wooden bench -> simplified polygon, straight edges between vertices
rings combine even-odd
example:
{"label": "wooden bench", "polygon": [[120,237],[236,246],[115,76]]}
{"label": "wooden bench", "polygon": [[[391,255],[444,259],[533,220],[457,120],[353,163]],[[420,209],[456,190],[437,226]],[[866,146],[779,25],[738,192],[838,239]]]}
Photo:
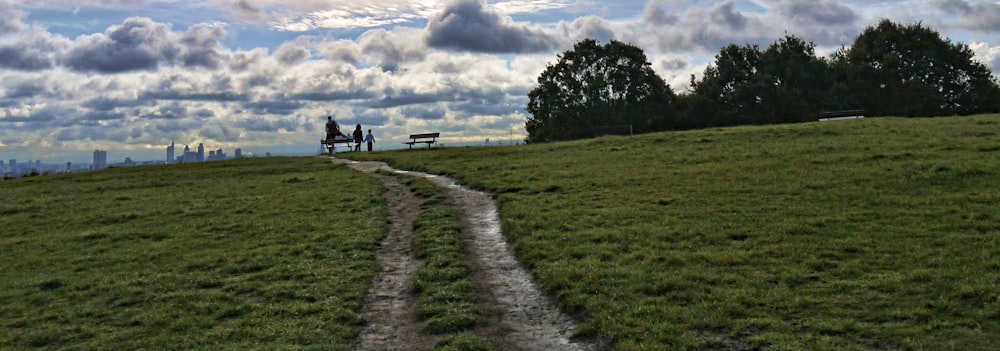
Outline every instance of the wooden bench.
{"label": "wooden bench", "polygon": [[409,135],[410,141],[404,142],[404,144],[408,144],[411,150],[413,145],[417,143],[426,143],[429,149],[431,146],[431,144],[435,143],[437,138],[439,137],[440,133],[425,133],[421,134],[413,134]]}
{"label": "wooden bench", "polygon": [[820,113],[820,117],[819,121],[832,121],[839,120],[856,119],[860,119],[864,118],[865,110],[861,109],[857,109],[853,110],[829,111]]}
{"label": "wooden bench", "polygon": [[320,142],[321,144],[326,146],[330,153],[332,153],[334,149],[336,144],[348,144],[348,151],[354,150],[355,143],[353,139],[340,136],[336,136],[334,140],[330,141],[326,139],[321,139]]}

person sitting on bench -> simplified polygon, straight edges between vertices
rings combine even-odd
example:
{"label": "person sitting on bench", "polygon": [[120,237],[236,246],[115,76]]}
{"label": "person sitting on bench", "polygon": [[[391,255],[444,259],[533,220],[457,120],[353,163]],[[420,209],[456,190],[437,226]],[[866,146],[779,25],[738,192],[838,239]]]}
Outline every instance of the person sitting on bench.
{"label": "person sitting on bench", "polygon": [[336,121],[332,119],[332,116],[328,116],[328,121],[326,124],[326,132],[327,134],[326,139],[328,143],[332,145],[334,141],[338,135],[344,138],[349,138],[341,132],[339,125]]}

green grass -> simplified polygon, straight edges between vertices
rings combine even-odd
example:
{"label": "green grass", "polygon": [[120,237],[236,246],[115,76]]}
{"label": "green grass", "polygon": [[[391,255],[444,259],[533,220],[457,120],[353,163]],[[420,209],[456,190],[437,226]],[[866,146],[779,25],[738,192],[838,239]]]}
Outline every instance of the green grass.
{"label": "green grass", "polygon": [[416,296],[416,312],[422,323],[422,331],[432,335],[446,335],[435,346],[434,350],[492,350],[491,346],[482,338],[467,332],[486,322],[481,310],[476,304],[475,290],[465,258],[461,235],[461,227],[453,208],[447,207],[443,193],[424,178],[405,175],[395,175],[422,200],[421,211],[414,223],[413,242],[416,256],[422,263],[415,274],[414,285]]}
{"label": "green grass", "polygon": [[355,341],[362,320],[358,312],[376,269],[374,253],[385,230],[385,206],[379,182],[321,158],[268,158],[181,165],[116,168],[93,172],[0,181],[0,317],[0,348],[85,350],[102,349],[322,349],[349,350]]}
{"label": "green grass", "polygon": [[929,119],[870,118],[862,120],[678,132],[513,147],[443,148],[348,155],[356,159],[383,159],[400,168],[445,174],[496,196],[504,231],[518,257],[567,310],[589,317],[580,332],[613,341],[616,350],[711,349],[766,347],[771,350],[931,349],[989,350],[1000,340],[1000,126],[1000,115]]}

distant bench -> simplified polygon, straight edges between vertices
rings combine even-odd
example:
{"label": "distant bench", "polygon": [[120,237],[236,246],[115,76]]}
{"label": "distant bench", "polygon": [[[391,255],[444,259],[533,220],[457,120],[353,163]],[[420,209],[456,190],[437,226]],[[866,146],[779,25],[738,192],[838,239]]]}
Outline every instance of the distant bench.
{"label": "distant bench", "polygon": [[829,111],[820,113],[820,117],[819,121],[832,121],[839,120],[856,119],[860,119],[864,118],[865,110],[861,109],[857,109],[853,110]]}
{"label": "distant bench", "polygon": [[432,144],[436,142],[436,138],[439,137],[440,133],[425,133],[421,134],[413,134],[409,135],[410,141],[404,142],[404,144],[408,144],[411,150],[413,145],[417,143],[426,143],[429,149]]}
{"label": "distant bench", "polygon": [[336,144],[348,144],[348,150],[353,150],[355,143],[353,139],[340,136],[336,136],[334,140],[330,141],[326,139],[321,139],[320,142],[321,144],[326,146],[328,150],[332,153],[334,148]]}

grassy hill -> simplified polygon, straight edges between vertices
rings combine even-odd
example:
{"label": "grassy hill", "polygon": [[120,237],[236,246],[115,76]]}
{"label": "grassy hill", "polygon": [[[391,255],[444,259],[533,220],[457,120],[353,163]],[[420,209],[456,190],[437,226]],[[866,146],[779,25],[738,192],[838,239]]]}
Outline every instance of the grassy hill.
{"label": "grassy hill", "polygon": [[[1000,115],[933,119],[877,119],[665,133],[513,147],[453,148],[337,154],[341,157],[384,159],[398,167],[448,175],[496,195],[504,230],[518,256],[565,308],[587,319],[579,333],[612,341],[616,350],[714,349],[825,350],[940,349],[989,350],[1000,335]],[[357,314],[375,270],[374,254],[384,230],[386,212],[378,181],[320,158],[267,158],[183,165],[111,169],[95,172],[0,181],[0,349],[350,349],[362,322]]]}
{"label": "grassy hill", "polygon": [[464,183],[496,194],[504,229],[517,255],[566,309],[580,313],[589,321],[580,332],[613,341],[617,350],[702,349],[838,350],[855,349],[994,349],[1000,337],[1000,159],[1000,115],[936,119],[875,119],[666,133],[514,147],[454,148],[337,155],[360,159],[381,159],[401,168],[451,175]]}
{"label": "grassy hill", "polygon": [[379,182],[319,158],[266,158],[195,164],[109,169],[95,172],[26,178],[0,183],[0,349],[134,350],[139,349],[328,349],[350,350],[362,322],[358,313],[376,268],[373,255],[384,232],[385,208]]}

